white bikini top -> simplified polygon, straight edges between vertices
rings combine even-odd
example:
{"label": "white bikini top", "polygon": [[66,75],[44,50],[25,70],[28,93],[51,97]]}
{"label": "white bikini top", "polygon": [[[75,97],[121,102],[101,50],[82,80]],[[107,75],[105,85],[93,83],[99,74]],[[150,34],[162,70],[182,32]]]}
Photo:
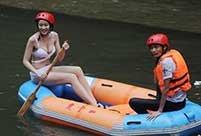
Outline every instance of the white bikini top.
{"label": "white bikini top", "polygon": [[[37,57],[35,58],[39,58],[39,60],[38,60],[33,61],[32,59],[32,63],[36,63],[34,64],[39,63],[40,63],[45,61],[49,59],[50,59],[50,58],[56,51],[56,49],[54,45],[52,45],[52,48],[50,53],[49,53],[44,49],[40,47],[39,42],[36,36],[34,36],[35,40],[36,40],[37,46],[38,48],[34,51],[32,52],[32,56]],[[51,44],[53,44],[53,41],[51,41]]]}

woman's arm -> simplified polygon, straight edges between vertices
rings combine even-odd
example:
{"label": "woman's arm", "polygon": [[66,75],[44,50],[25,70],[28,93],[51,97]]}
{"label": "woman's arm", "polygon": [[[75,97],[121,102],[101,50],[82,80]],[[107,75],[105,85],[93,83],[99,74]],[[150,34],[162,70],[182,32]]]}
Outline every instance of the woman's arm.
{"label": "woman's arm", "polygon": [[[64,59],[65,55],[65,51],[66,50],[68,50],[70,46],[67,42],[68,41],[64,41],[63,45],[61,46],[64,47],[65,50],[63,52],[62,53],[60,57],[59,56],[59,61],[62,61]],[[61,47],[60,48],[60,43],[58,34],[56,32],[56,38],[55,45],[57,52],[58,53]]]}
{"label": "woman's arm", "polygon": [[26,46],[23,58],[23,62],[24,66],[30,70],[31,71],[37,74],[36,70],[32,65],[30,62],[31,56],[34,46],[34,40],[31,38],[29,38],[29,39]]}

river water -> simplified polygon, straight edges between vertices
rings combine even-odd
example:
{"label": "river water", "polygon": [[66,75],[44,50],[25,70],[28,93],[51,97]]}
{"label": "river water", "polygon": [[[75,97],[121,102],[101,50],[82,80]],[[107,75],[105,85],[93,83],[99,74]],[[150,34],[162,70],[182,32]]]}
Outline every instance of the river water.
{"label": "river water", "polygon": [[[185,57],[189,66],[192,84],[197,80],[201,80],[201,57],[200,53],[201,47],[201,34],[196,33],[179,31],[159,28],[147,27],[142,25],[130,24],[100,20],[86,19],[78,17],[74,17],[55,13],[56,21],[55,29],[60,35],[61,42],[67,39],[69,40],[71,47],[62,64],[78,65],[82,67],[86,74],[94,76],[113,80],[135,85],[154,89],[152,69],[154,62],[147,49],[145,46],[146,39],[151,34],[161,32],[165,33],[169,36],[172,48],[180,50]],[[17,97],[18,88],[23,82],[29,79],[28,72],[29,72],[22,64],[22,58],[27,39],[30,35],[36,31],[34,20],[34,18],[36,11],[17,9],[0,6],[0,45],[1,74],[0,83],[1,81],[0,98],[0,128],[2,136],[52,136],[85,136],[94,135],[72,128],[68,128],[49,123],[36,119],[29,113],[26,114],[24,124],[15,116],[21,106]],[[201,87],[197,86],[193,86],[192,90],[189,94],[188,98],[196,103],[201,104]]]}

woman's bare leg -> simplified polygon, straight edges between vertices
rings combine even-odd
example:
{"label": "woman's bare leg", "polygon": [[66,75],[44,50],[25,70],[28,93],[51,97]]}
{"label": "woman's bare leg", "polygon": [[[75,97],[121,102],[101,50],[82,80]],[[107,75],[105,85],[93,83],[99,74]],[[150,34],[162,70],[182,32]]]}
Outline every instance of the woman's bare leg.
{"label": "woman's bare leg", "polygon": [[95,98],[90,95],[89,94],[89,93],[82,85],[78,79],[77,76],[71,73],[52,72],[50,72],[47,77],[44,83],[46,85],[54,85],[70,83],[72,86],[72,87],[77,95],[81,97],[84,101],[92,105],[93,105],[97,106],[97,102],[96,102]]}
{"label": "woman's bare leg", "polygon": [[94,99],[95,102],[97,100],[95,99],[93,94],[92,93],[91,89],[87,81],[81,68],[77,66],[57,66],[53,68],[53,71],[58,72],[64,72],[75,74],[84,88],[88,91],[88,93],[92,99]]}

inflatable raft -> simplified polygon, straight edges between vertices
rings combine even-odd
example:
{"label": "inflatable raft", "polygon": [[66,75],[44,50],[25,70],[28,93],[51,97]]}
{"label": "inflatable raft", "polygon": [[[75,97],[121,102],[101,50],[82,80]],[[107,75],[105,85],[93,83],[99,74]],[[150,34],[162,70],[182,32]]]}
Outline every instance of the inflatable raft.
{"label": "inflatable raft", "polygon": [[[86,77],[92,89],[94,95],[98,101],[109,106],[108,108],[104,109],[89,105],[83,102],[73,91],[69,84],[49,87],[42,86],[39,90],[36,95],[36,99],[31,106],[30,110],[37,118],[55,123],[73,127],[101,135],[127,136],[134,135],[188,135],[194,133],[201,132],[201,106],[192,102],[188,100],[185,107],[181,110],[172,112],[165,112],[155,119],[150,121],[145,118],[149,115],[147,114],[137,114],[129,107],[128,103],[129,99],[133,97],[142,98],[154,98],[155,94],[155,91],[148,89],[131,85],[126,84],[114,81],[108,80],[92,77]],[[31,81],[26,81],[20,86],[18,94],[19,99],[22,104],[34,90],[38,86]]]}

